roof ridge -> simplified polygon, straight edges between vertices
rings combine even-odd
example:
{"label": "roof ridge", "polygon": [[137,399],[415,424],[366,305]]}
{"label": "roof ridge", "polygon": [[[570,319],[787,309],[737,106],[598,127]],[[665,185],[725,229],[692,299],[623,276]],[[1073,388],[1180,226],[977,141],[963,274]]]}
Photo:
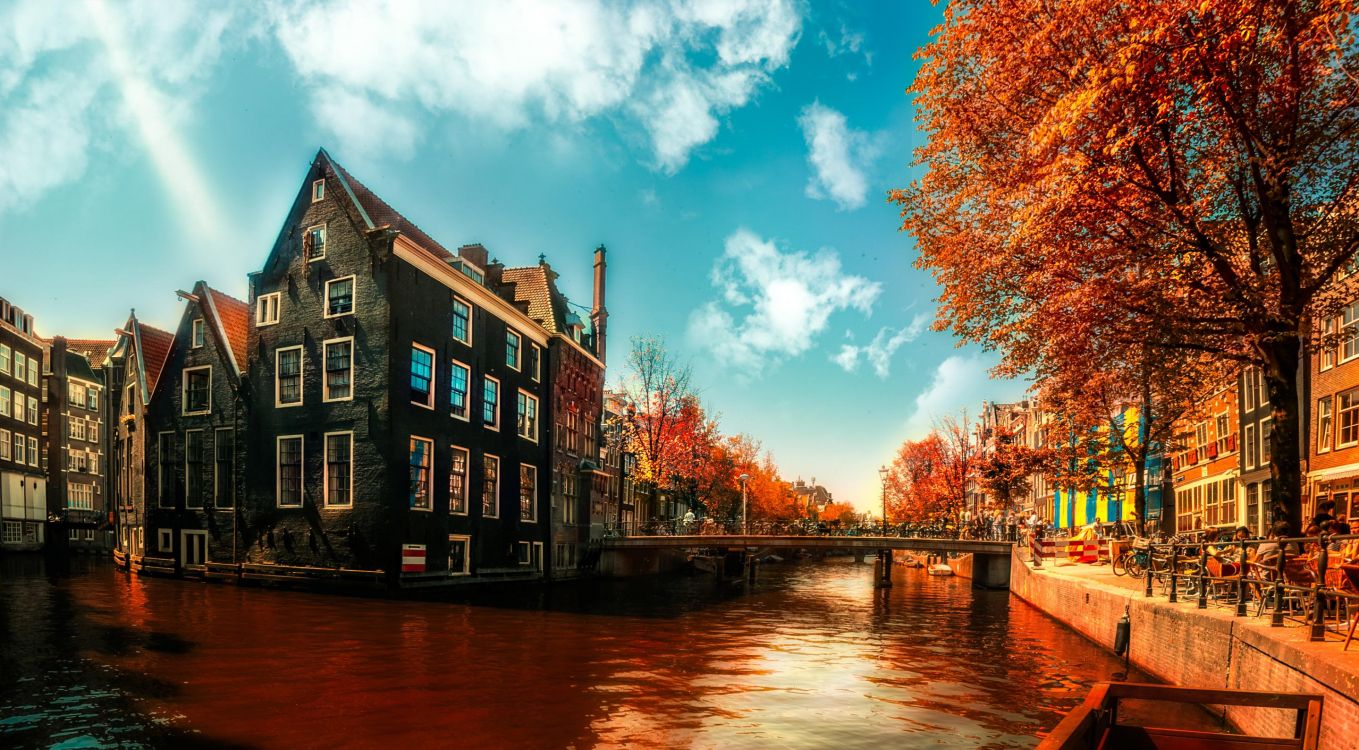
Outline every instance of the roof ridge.
{"label": "roof ridge", "polygon": [[392,225],[417,243],[437,255],[447,259],[458,257],[408,218],[389,204],[337,162],[329,153],[322,149],[321,154],[332,168],[362,216],[373,228],[387,224]]}

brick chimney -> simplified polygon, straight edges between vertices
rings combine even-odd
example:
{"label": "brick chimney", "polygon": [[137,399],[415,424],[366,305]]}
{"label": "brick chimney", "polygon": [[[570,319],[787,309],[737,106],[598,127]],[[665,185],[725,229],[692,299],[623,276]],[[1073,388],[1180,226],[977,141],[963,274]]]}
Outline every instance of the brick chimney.
{"label": "brick chimney", "polygon": [[605,306],[605,295],[606,249],[601,244],[594,252],[593,303],[590,316],[596,353],[601,362],[606,361],[606,329],[608,315]]}

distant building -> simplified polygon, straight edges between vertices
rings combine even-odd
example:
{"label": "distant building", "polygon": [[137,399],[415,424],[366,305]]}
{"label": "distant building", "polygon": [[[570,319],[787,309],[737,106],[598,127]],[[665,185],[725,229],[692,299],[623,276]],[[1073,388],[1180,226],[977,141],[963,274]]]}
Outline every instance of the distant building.
{"label": "distant building", "polygon": [[1203,401],[1197,419],[1182,421],[1176,432],[1185,436],[1182,448],[1173,458],[1176,518],[1172,531],[1183,532],[1209,528],[1229,528],[1241,525],[1237,488],[1240,471],[1238,429],[1240,416],[1237,379],[1233,378]]}
{"label": "distant building", "polygon": [[109,352],[115,342],[100,340],[71,340],[58,336],[45,343],[44,397],[47,415],[43,439],[47,460],[49,518],[59,525],[57,533],[64,533],[70,550],[105,551],[113,547],[112,503],[109,482],[109,457],[111,444],[109,382]]}
{"label": "distant building", "polygon": [[799,515],[813,519],[818,518],[826,506],[833,501],[832,494],[823,486],[816,484],[814,477],[809,484],[800,479],[796,480],[790,488],[798,507]]}
{"label": "distant building", "polygon": [[157,489],[147,471],[148,459],[158,447],[150,414],[152,395],[156,392],[175,339],[173,334],[141,322],[133,311],[119,333],[118,342],[110,353],[110,392],[114,445],[111,454],[110,473],[113,478],[114,518],[116,533],[116,549],[131,559],[146,557],[148,528],[152,543],[152,555],[156,554],[161,540],[157,539],[157,519],[150,516],[157,504]]}
{"label": "distant building", "polygon": [[0,298],[0,550],[38,550],[45,544],[48,513],[48,483],[46,475],[46,457],[42,443],[44,410],[42,406],[41,374],[44,346],[35,331],[32,315]]}

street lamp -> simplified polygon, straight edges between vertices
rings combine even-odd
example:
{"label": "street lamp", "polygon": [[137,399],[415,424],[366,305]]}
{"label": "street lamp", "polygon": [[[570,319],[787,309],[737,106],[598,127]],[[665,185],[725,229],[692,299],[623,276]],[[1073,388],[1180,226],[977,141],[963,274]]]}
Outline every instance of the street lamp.
{"label": "street lamp", "polygon": [[750,478],[750,474],[744,473],[739,476],[739,480],[741,485],[742,507],[742,535],[748,534],[747,517],[747,483]]}
{"label": "street lamp", "polygon": [[882,524],[882,534],[885,538],[887,534],[887,511],[886,484],[889,471],[886,466],[881,466],[879,471],[882,489],[882,505],[883,509]]}

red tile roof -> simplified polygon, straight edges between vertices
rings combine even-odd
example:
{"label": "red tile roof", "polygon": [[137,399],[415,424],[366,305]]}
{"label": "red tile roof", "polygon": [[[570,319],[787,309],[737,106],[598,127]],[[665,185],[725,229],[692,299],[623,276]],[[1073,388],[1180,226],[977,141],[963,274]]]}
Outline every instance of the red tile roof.
{"label": "red tile roof", "polygon": [[117,340],[87,339],[67,339],[67,346],[68,350],[77,352],[85,356],[93,366],[99,366],[107,360],[108,354],[116,344]]}
{"label": "red tile roof", "polygon": [[567,313],[565,298],[557,291],[545,265],[524,267],[505,268],[501,278],[504,283],[513,285],[515,302],[527,304],[527,314],[550,332],[563,332]]}
{"label": "red tile roof", "polygon": [[166,363],[174,341],[174,335],[160,329],[138,322],[139,336],[142,347],[141,356],[145,369],[147,397],[155,393],[156,385]]}
{"label": "red tile roof", "polygon": [[227,338],[227,343],[235,359],[238,372],[244,372],[247,360],[247,341],[250,319],[248,304],[242,301],[214,289],[208,288],[219,323]]}
{"label": "red tile roof", "polygon": [[455,256],[412,222],[403,216],[356,179],[323,151],[321,151],[326,163],[333,168],[330,173],[333,177],[337,173],[340,178],[348,184],[356,199],[368,216],[375,227],[390,226],[441,258],[448,259]]}

